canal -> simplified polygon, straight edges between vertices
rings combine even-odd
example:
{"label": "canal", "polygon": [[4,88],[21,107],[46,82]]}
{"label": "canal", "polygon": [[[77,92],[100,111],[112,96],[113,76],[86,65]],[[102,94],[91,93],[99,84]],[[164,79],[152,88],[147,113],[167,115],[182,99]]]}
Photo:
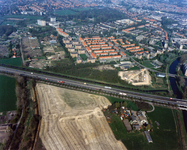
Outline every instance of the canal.
{"label": "canal", "polygon": [[[176,79],[171,77],[168,79],[170,80],[170,84],[174,94],[178,97],[177,98],[181,99],[182,98],[182,94],[179,90],[176,83]],[[169,72],[169,73],[174,74],[176,74],[176,69],[177,65],[181,62],[179,61],[181,60],[177,59],[170,65]],[[183,112],[183,116],[186,132],[187,130],[187,111],[183,111],[185,110],[181,111]]]}

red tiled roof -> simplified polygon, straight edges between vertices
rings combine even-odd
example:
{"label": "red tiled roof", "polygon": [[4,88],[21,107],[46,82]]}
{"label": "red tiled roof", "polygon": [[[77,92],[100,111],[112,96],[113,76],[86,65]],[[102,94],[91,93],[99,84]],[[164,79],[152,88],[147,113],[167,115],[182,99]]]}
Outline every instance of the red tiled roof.
{"label": "red tiled roof", "polygon": [[91,53],[92,57],[95,58],[96,58],[96,55],[93,53]]}

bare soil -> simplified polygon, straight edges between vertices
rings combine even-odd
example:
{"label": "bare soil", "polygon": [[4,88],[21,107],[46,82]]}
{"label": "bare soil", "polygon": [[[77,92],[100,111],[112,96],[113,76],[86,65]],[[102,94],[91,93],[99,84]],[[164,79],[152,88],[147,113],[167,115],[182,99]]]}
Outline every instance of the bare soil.
{"label": "bare soil", "polygon": [[[23,38],[22,39],[22,47],[25,58],[32,57],[30,58],[40,57],[42,56],[41,49],[38,48],[39,46],[38,40],[36,39],[29,39],[29,37],[25,37]],[[34,48],[35,47],[37,48]]]}
{"label": "bare soil", "polygon": [[104,70],[115,70],[115,68],[114,68],[110,65],[103,65],[96,67],[93,69],[97,69],[101,71]]}
{"label": "bare soil", "polygon": [[9,131],[10,127],[8,127],[8,123],[9,125],[10,121],[11,120],[15,117],[16,113],[16,111],[8,111],[7,110],[6,115],[3,115],[2,111],[0,114],[0,143],[4,143],[8,139],[10,130]]}
{"label": "bare soil", "polygon": [[37,92],[39,96],[40,106],[42,118],[41,126],[39,135],[44,145],[47,150],[63,150],[61,149],[70,150],[126,150],[126,148],[121,141],[117,141],[111,129],[108,124],[106,119],[101,110],[102,108],[106,108],[111,104],[108,99],[104,97],[86,93],[65,89],[39,83],[35,86],[37,87]]}

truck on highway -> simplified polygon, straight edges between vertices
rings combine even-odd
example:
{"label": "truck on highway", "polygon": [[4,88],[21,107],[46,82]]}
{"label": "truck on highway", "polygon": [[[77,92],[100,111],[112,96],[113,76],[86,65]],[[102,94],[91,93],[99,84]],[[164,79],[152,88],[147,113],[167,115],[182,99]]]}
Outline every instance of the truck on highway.
{"label": "truck on highway", "polygon": [[111,87],[106,86],[103,88],[110,89],[111,89]]}
{"label": "truck on highway", "polygon": [[60,83],[66,83],[63,81],[57,81]]}
{"label": "truck on highway", "polygon": [[126,96],[128,94],[120,92],[119,94],[122,95]]}

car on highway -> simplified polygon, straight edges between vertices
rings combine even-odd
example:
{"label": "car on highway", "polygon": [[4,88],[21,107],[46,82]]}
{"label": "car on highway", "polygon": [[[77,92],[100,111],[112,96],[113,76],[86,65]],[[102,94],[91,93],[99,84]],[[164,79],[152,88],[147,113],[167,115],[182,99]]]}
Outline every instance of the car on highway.
{"label": "car on highway", "polygon": [[111,89],[111,87],[106,86],[103,88],[110,89]]}
{"label": "car on highway", "polygon": [[171,101],[173,98],[170,98]]}
{"label": "car on highway", "polygon": [[33,72],[30,73],[33,74]]}
{"label": "car on highway", "polygon": [[88,83],[83,83],[86,85]]}

